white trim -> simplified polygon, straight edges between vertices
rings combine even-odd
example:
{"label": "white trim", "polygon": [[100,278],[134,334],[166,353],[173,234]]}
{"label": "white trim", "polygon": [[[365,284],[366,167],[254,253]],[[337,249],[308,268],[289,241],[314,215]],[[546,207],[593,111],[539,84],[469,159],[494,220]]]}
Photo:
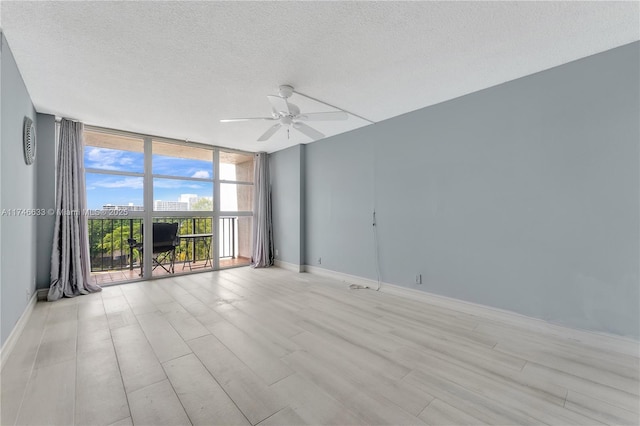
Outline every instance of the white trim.
{"label": "white trim", "polygon": [[[182,211],[176,210],[161,210],[155,211],[155,210],[151,212],[153,218],[174,218],[178,219],[183,218],[205,218],[209,219],[213,216],[214,212],[210,211],[202,210],[186,210]],[[127,218],[125,215],[121,218]],[[114,218],[118,218],[117,216]]]}
{"label": "white trim", "polygon": [[27,305],[24,311],[16,323],[13,329],[0,350],[0,372],[4,366],[22,333],[27,323],[30,318],[38,298],[38,291],[34,292]]}
{"label": "white trim", "polygon": [[153,178],[173,180],[178,180],[193,181],[204,182],[213,183],[213,179],[211,178],[198,178],[183,176],[169,175],[157,174],[153,174]]}
{"label": "white trim", "polygon": [[[153,182],[152,163],[153,151],[152,138],[147,136],[143,138],[144,140],[144,160],[143,197],[144,215],[143,226],[147,226],[147,230],[153,229],[154,207],[154,196],[153,192],[154,188]],[[153,264],[153,250],[148,248],[153,248],[153,232],[143,232],[142,236],[143,242],[142,263],[148,267],[142,269],[143,279],[148,280],[152,278]]]}
{"label": "white trim", "polygon": [[279,260],[275,260],[274,263],[275,266],[286,270],[299,273],[301,272],[305,272],[305,265],[299,265]]}
{"label": "white trim", "polygon": [[221,237],[220,232],[220,223],[221,216],[219,211],[220,203],[220,182],[219,177],[220,159],[219,157],[220,151],[216,149],[213,152],[213,176],[214,180],[213,187],[213,207],[214,213],[212,217],[212,232],[215,237],[215,243],[213,237],[211,243],[213,266],[213,270],[220,270],[219,255]]}
{"label": "white trim", "polygon": [[343,273],[315,266],[308,265],[304,265],[304,271],[317,275],[345,282],[351,284],[355,284],[375,289],[377,288],[377,281],[365,278]]}
{"label": "white trim", "polygon": [[[640,342],[628,337],[602,332],[576,328],[567,325],[554,323],[542,319],[531,317],[511,311],[471,302],[410,288],[382,282],[379,292],[395,296],[420,300],[427,303],[481,317],[509,323],[531,331],[541,332],[565,338],[578,340],[584,343],[638,357]],[[304,265],[305,272],[353,284],[364,286],[375,290],[378,285],[377,281],[309,265]]]}
{"label": "white trim", "polygon": [[108,175],[128,176],[137,177],[144,177],[144,172],[135,172],[127,171],[113,170],[101,169],[89,168],[85,168],[85,173]]}
{"label": "white trim", "polygon": [[254,184],[254,183],[246,181],[242,181],[226,180],[220,180],[219,182],[222,184],[231,184],[244,185],[248,185],[253,186]]}
{"label": "white trim", "polygon": [[249,211],[219,211],[221,212],[217,212],[217,213],[220,218],[225,217],[249,217],[253,216],[253,212]]}

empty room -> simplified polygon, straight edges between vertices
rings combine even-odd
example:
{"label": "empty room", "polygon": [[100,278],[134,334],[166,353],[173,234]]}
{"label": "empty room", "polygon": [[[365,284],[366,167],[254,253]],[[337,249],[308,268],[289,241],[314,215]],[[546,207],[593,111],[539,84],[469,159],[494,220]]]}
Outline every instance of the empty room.
{"label": "empty room", "polygon": [[0,425],[339,425],[640,425],[640,2],[636,1],[282,1],[1,1],[0,6],[0,345]]}

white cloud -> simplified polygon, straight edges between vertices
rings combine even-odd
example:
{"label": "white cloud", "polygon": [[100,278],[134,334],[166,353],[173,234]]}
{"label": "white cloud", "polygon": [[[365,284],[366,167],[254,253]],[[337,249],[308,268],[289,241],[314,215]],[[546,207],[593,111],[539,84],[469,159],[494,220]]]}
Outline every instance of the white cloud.
{"label": "white cloud", "polygon": [[91,161],[97,161],[101,159],[101,154],[104,150],[99,148],[93,147],[87,151],[87,159]]}
{"label": "white cloud", "polygon": [[119,170],[126,169],[126,166],[134,165],[134,158],[128,155],[127,152],[109,149],[93,147],[90,147],[86,153],[86,162],[85,167],[107,170]]}
{"label": "white cloud", "polygon": [[207,179],[210,178],[209,172],[205,170],[199,170],[195,172],[191,177],[196,178],[203,178]]}
{"label": "white cloud", "polygon": [[93,187],[110,188],[120,188],[143,189],[143,179],[136,177],[126,177],[121,179],[113,181],[106,181],[102,182],[98,181],[93,183]]}

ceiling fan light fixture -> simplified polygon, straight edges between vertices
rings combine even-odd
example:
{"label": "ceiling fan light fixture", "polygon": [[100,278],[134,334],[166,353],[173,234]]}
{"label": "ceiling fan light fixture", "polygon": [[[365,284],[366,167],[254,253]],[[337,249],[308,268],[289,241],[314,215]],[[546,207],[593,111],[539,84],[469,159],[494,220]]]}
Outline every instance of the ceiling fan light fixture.
{"label": "ceiling fan light fixture", "polygon": [[289,116],[285,116],[281,118],[281,123],[288,126],[293,124],[293,121],[291,117]]}

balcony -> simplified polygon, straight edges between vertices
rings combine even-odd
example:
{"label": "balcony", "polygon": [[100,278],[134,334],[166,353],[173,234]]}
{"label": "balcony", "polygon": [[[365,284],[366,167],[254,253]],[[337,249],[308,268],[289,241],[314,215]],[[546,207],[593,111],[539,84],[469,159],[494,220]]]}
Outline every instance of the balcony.
{"label": "balcony", "polygon": [[[137,249],[130,247],[128,240],[132,238],[139,242],[142,241],[143,219],[137,218],[111,218],[107,219],[89,219],[88,223],[91,266],[91,279],[98,285],[141,279],[140,253]],[[213,245],[217,241],[212,231],[212,217],[165,217],[152,219],[155,222],[178,223],[178,237],[179,244],[176,248],[176,254],[174,268],[176,274],[213,269]],[[217,246],[219,269],[250,264],[250,237],[251,217],[221,217],[219,220]],[[171,275],[162,266],[153,268],[152,277]],[[169,259],[165,259],[162,263],[168,270]]]}

